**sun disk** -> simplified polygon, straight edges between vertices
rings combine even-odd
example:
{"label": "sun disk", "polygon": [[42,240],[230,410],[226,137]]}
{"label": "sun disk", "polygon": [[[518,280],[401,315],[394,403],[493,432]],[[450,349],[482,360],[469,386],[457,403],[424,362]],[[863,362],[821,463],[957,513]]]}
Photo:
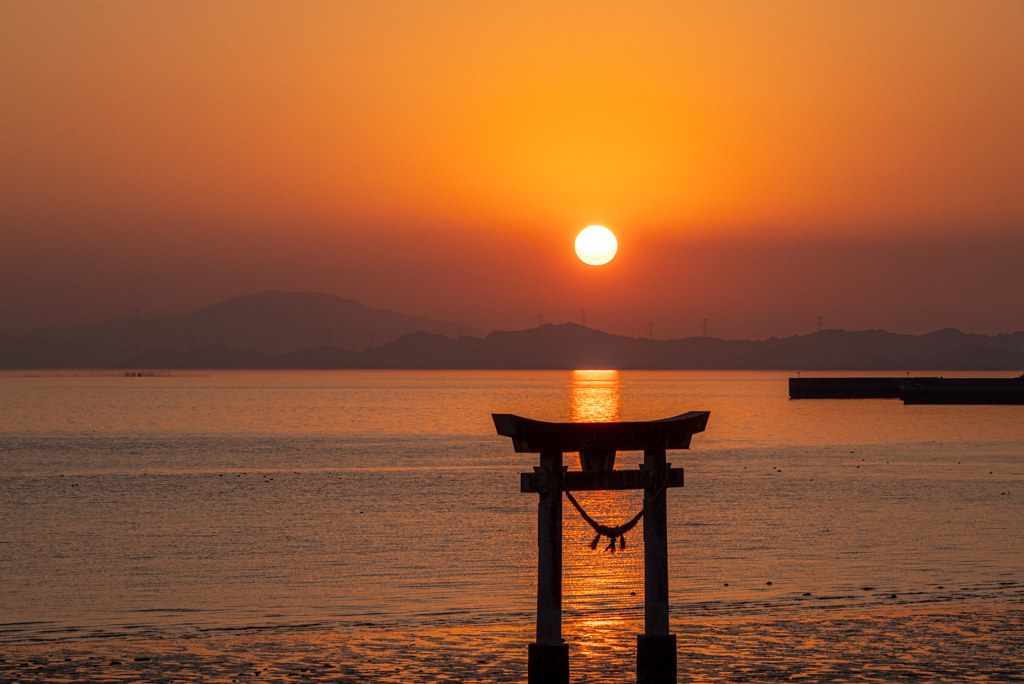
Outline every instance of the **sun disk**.
{"label": "sun disk", "polygon": [[617,251],[617,241],[613,233],[602,225],[592,225],[580,232],[575,241],[575,250],[580,259],[590,265],[602,265],[608,263],[615,255]]}

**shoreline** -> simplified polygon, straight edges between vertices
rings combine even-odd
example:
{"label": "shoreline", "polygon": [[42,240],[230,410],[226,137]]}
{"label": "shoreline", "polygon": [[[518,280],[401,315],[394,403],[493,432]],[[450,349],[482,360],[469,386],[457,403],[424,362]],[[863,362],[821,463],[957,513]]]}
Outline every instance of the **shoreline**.
{"label": "shoreline", "polygon": [[[398,630],[386,625],[339,629],[322,628],[204,633],[162,638],[115,637],[101,640],[11,644],[0,645],[0,681],[74,681],[247,682],[321,681],[342,682],[516,682],[526,680],[526,645],[533,637],[533,621],[524,619],[505,622],[452,622]],[[718,681],[772,682],[790,678],[806,681],[904,681],[909,678],[930,681],[1024,681],[1024,601],[992,603],[981,601],[942,607],[922,604],[850,609],[823,614],[673,616],[672,627],[678,638],[680,681]],[[596,614],[564,625],[574,682],[617,682],[630,680],[635,672],[635,634],[642,630],[642,620]]]}

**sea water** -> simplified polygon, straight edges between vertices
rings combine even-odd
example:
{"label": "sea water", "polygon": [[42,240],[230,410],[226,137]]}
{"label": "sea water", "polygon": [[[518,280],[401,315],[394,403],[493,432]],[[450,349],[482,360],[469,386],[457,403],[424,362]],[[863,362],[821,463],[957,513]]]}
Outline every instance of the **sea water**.
{"label": "sea water", "polygon": [[[0,374],[0,640],[13,641],[312,625],[407,624],[453,620],[524,620],[534,614],[536,577],[536,495],[519,493],[519,473],[530,471],[538,457],[514,453],[509,439],[495,435],[491,412],[557,421],[658,419],[694,410],[711,411],[707,432],[695,435],[690,450],[669,452],[669,462],[685,469],[686,487],[668,492],[670,595],[673,620],[711,609],[723,615],[778,611],[823,611],[853,605],[868,610],[897,603],[1021,600],[1024,584],[1024,406],[904,406],[896,400],[789,401],[785,373],[723,372],[258,371],[171,373],[133,378],[102,371]],[[611,614],[642,618],[643,548],[640,526],[626,536],[626,551],[590,550],[590,530],[567,502],[564,508],[564,607],[567,625]],[[642,508],[641,492],[582,492],[577,498],[601,522],[619,525]],[[642,453],[619,453],[616,468],[636,468]]]}

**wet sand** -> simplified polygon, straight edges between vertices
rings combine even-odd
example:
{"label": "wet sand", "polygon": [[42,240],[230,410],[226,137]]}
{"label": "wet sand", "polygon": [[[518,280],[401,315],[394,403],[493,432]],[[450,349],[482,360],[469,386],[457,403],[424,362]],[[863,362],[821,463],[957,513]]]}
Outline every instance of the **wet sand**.
{"label": "wet sand", "polygon": [[[322,627],[207,632],[172,638],[115,637],[102,640],[0,645],[0,682],[304,682],[513,682],[526,681],[526,643],[532,639],[532,624],[525,619],[512,623],[449,622],[413,628],[367,625],[342,630]],[[902,608],[881,611],[807,615],[680,618],[672,623],[679,640],[680,682],[774,682],[786,680],[809,682],[905,682],[1024,681],[1024,603]],[[594,617],[565,625],[574,682],[635,682],[635,635],[641,623],[624,617]]]}

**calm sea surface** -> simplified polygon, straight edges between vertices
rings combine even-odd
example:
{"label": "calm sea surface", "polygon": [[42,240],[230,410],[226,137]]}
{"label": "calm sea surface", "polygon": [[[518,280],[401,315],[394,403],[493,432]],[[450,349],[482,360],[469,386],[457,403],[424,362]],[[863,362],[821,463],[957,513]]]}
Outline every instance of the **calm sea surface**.
{"label": "calm sea surface", "polygon": [[[519,474],[535,465],[537,456],[513,453],[510,440],[495,435],[490,412],[509,412],[544,420],[644,420],[709,409],[708,431],[695,436],[690,451],[669,452],[669,462],[686,469],[686,487],[668,493],[672,619],[703,611],[737,614],[963,600],[1021,600],[1024,584],[1024,406],[905,406],[894,400],[789,401],[785,374],[746,372],[414,372],[407,371],[219,372],[131,378],[83,372],[0,375],[0,641],[124,634],[169,634],[249,627],[521,619],[534,611],[536,497],[519,492]],[[628,549],[615,555],[589,550],[590,529],[565,504],[565,621],[587,621],[606,614],[642,615],[642,537],[639,527],[627,536]],[[642,493],[580,493],[584,506],[600,521],[618,525],[640,510]],[[623,453],[616,466],[635,468],[643,454]]]}

